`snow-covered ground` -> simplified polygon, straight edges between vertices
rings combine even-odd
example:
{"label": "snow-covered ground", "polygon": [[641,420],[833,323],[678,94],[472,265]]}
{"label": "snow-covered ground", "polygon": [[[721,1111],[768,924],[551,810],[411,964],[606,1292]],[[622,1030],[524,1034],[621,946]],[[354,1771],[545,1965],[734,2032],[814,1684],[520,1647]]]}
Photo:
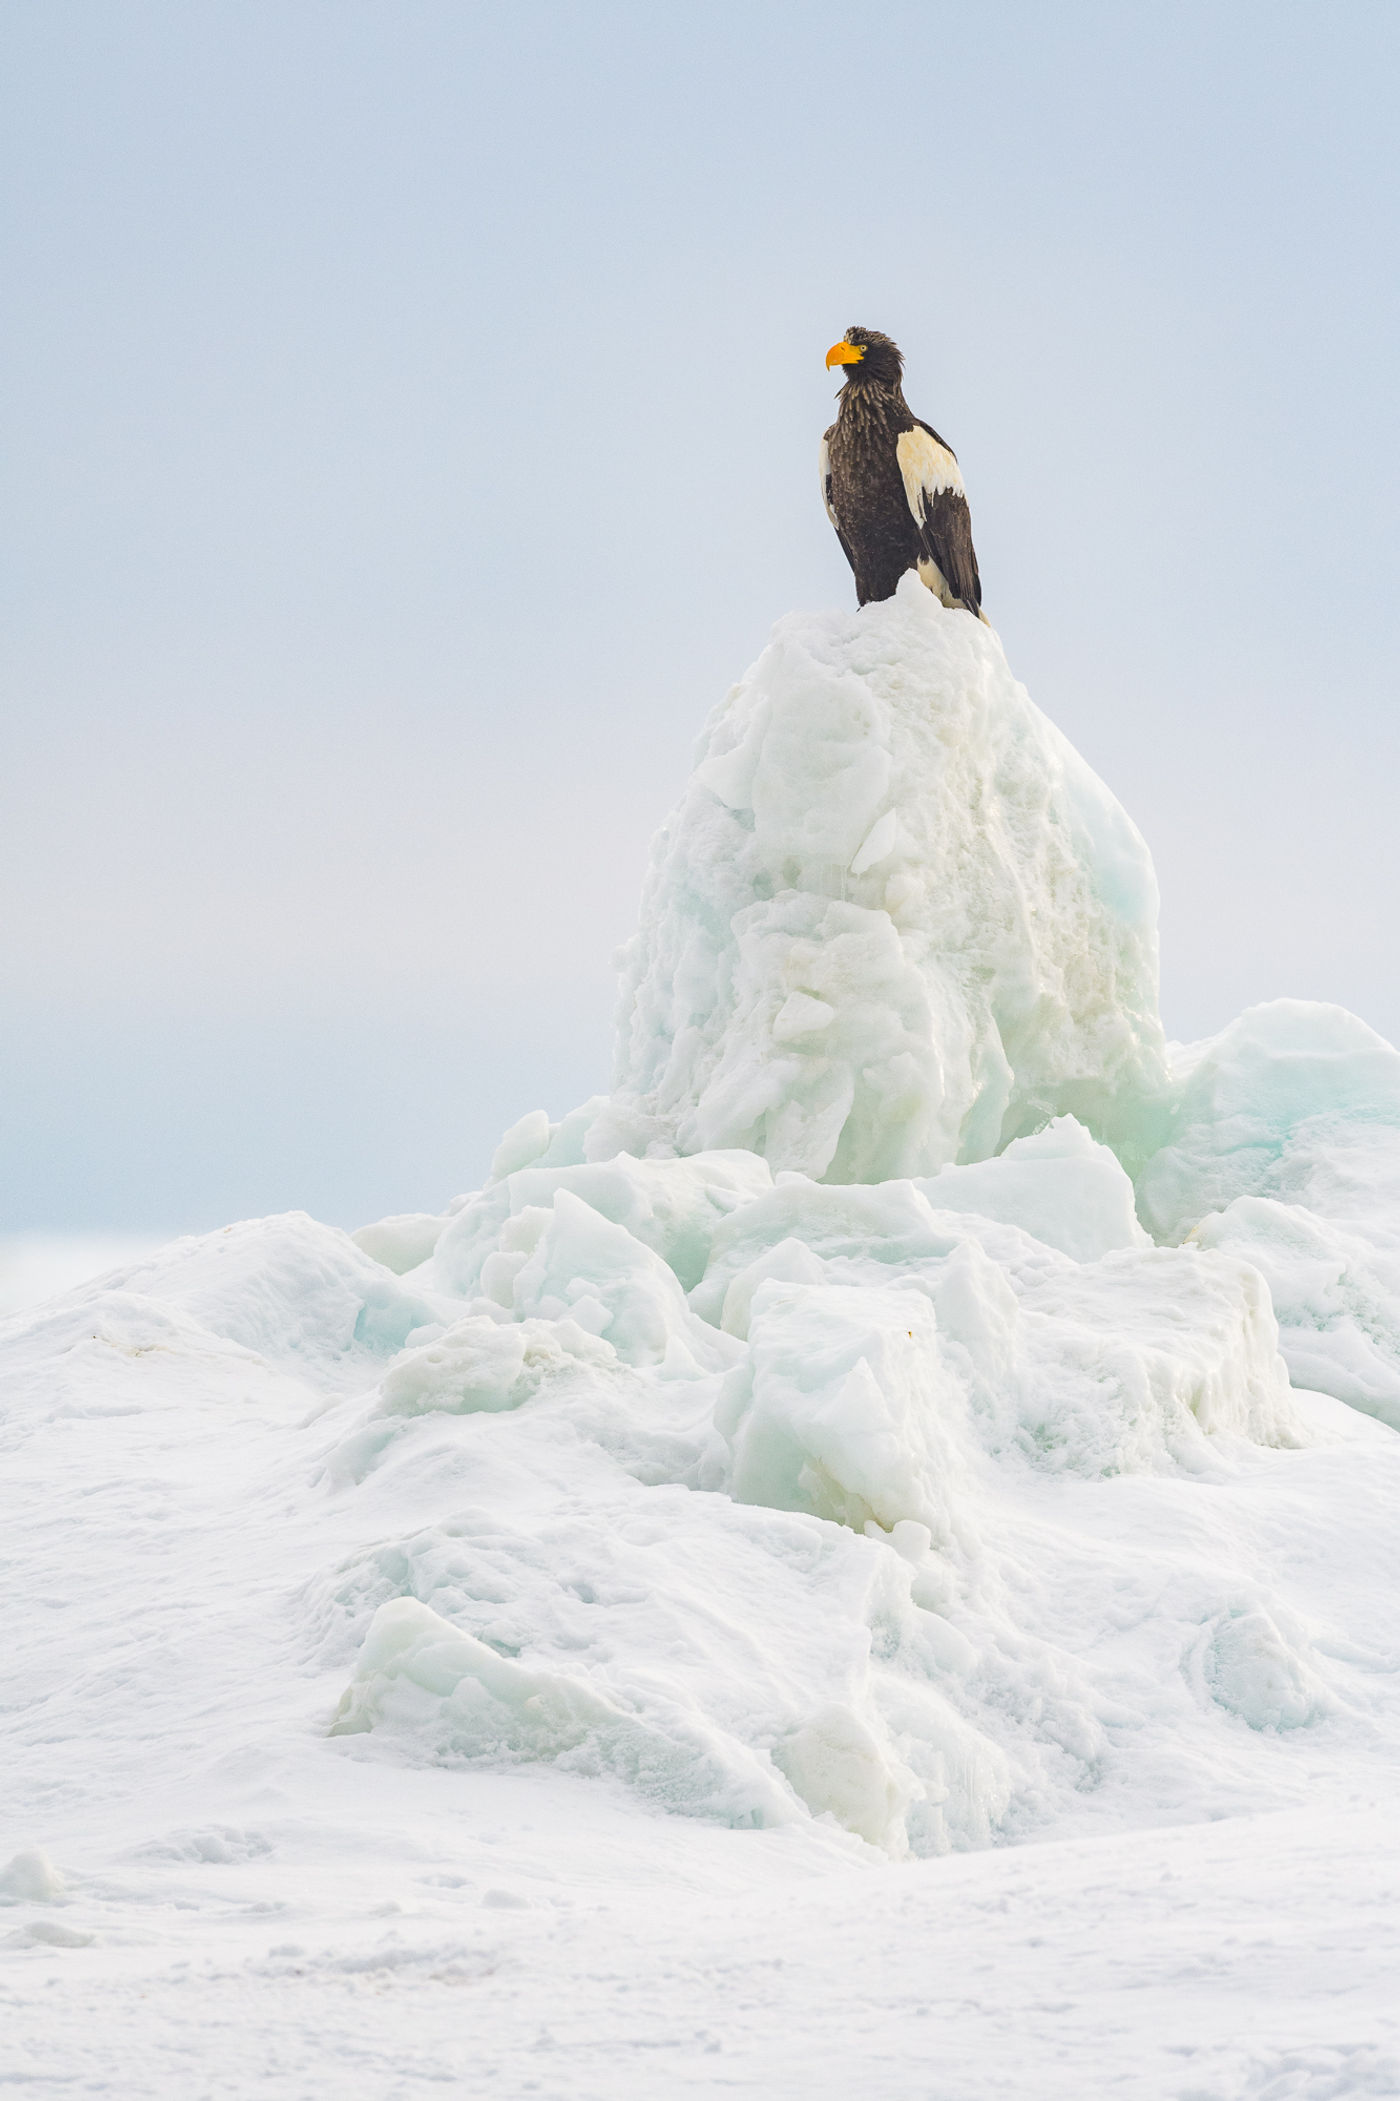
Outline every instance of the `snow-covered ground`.
{"label": "snow-covered ground", "polygon": [[653,2094],[1268,2097],[1400,2094],[1400,1831],[1391,1805],[1400,1746],[1400,1057],[1353,1016],[1295,1000],[1252,1010],[1210,1045],[1168,1047],[1155,1014],[1155,886],[1146,849],[1124,814],[1012,680],[993,635],[914,585],[859,615],[792,621],[711,721],[691,786],[659,842],[625,976],[615,1091],[554,1124],[532,1112],[505,1136],[483,1190],[349,1236],[294,1214],[167,1245],[0,1323],[7,1627],[0,1733],[0,2084],[139,2095]]}

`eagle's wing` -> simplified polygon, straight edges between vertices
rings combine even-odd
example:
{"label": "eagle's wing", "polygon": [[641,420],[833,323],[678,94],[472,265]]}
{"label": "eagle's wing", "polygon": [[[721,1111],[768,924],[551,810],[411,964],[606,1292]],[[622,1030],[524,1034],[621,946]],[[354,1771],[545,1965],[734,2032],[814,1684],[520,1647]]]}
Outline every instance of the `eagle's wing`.
{"label": "eagle's wing", "polygon": [[822,437],[819,458],[819,472],[823,502],[829,519],[837,534],[853,572],[855,565],[849,541],[843,531],[832,502],[832,479],[831,475],[829,442],[835,428],[834,424]]}
{"label": "eagle's wing", "polygon": [[896,449],[910,511],[920,531],[928,557],[936,564],[952,595],[973,613],[980,613],[981,587],[970,527],[970,514],[956,456],[932,428],[916,419],[914,428],[900,435]]}

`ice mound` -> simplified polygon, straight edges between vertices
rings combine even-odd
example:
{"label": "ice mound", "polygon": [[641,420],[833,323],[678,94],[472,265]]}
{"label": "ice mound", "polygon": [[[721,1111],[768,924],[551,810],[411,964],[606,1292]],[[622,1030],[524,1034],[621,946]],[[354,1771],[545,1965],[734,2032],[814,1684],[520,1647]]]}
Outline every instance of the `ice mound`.
{"label": "ice mound", "polygon": [[1013,1140],[996,1159],[971,1165],[945,1167],[937,1177],[918,1184],[934,1207],[975,1213],[1023,1228],[1041,1241],[1080,1261],[1092,1261],[1116,1248],[1150,1245],[1150,1239],[1137,1220],[1133,1187],[1113,1153],[1093,1139],[1072,1117],[1062,1117],[1032,1135]]}
{"label": "ice mound", "polygon": [[588,1137],[589,1154],[740,1147],[819,1180],[873,1182],[991,1156],[1009,1140],[1067,1111],[1134,1160],[1146,1149],[1166,1076],[1157,1003],[1156,883],[1148,850],[1124,811],[1013,678],[994,633],[965,614],[948,612],[911,575],[893,600],[848,615],[792,616],[707,724],[691,786],[656,842],[639,928],[626,954],[613,1102]]}
{"label": "ice mound", "polygon": [[414,1329],[437,1320],[441,1309],[419,1293],[404,1288],[346,1234],[298,1213],[230,1225],[211,1235],[175,1240],[151,1255],[78,1288],[53,1316],[55,1323],[71,1323],[71,1309],[94,1308],[110,1325],[117,1293],[134,1308],[139,1323],[168,1318],[261,1357],[305,1365],[325,1375],[337,1370],[352,1379],[378,1357],[400,1349]]}
{"label": "ice mound", "polygon": [[795,1811],[757,1760],[729,1761],[715,1756],[703,1730],[662,1732],[594,1689],[578,1674],[529,1668],[454,1627],[421,1603],[402,1597],[379,1607],[363,1645],[354,1679],[341,1702],[330,1733],[345,1736],[401,1723],[411,1737],[425,1725],[435,1734],[434,1755],[439,1759],[548,1760],[569,1771],[617,1774],[671,1810],[715,1816],[738,1827],[788,1821]]}
{"label": "ice mound", "polygon": [[732,1381],[716,1419],[734,1454],[729,1490],[740,1501],[808,1511],[862,1529],[872,1521],[888,1532],[899,1522],[916,1521],[943,1543],[956,1536],[958,1504],[964,1499],[967,1393],[938,1348],[934,1307],[920,1291],[764,1282],[749,1317],[749,1360]]}
{"label": "ice mound", "polygon": [[1217,1038],[1177,1053],[1177,1099],[1168,1143],[1148,1164],[1139,1189],[1143,1215],[1158,1235],[1231,1252],[1253,1264],[1268,1282],[1281,1329],[1281,1345],[1297,1384],[1326,1392],[1400,1429],[1400,1055],[1361,1020],[1332,1005],[1283,1000],[1250,1009]]}
{"label": "ice mound", "polygon": [[[695,778],[659,841],[625,972],[616,1090],[555,1121],[533,1110],[504,1134],[482,1189],[342,1235],[297,1213],[173,1245],[0,1330],[0,1403],[49,1511],[33,1550],[54,1592],[75,1525],[92,1547],[115,1499],[155,1573],[131,1622],[35,1638],[23,1667],[42,1688],[33,1741],[88,1746],[129,1703],[129,1770],[183,1770],[207,1737],[247,1746],[296,1741],[320,1772],[414,1766],[563,1773],[657,1808],[866,1859],[1238,1812],[1310,1798],[1319,1774],[1400,1749],[1389,1637],[1390,1433],[1322,1399],[1324,1391],[1400,1425],[1400,1058],[1352,1016],[1283,1001],[1168,1059],[1156,1013],[1155,886],[1146,848],[1122,811],[1012,679],[994,635],[915,584],[857,615],[792,619],[708,726]],[[1333,1553],[1340,1508],[1384,1542],[1350,1590]],[[187,1510],[195,1542],[181,1584],[167,1580],[166,1533]],[[174,1496],[148,1486],[181,1438],[188,1451]],[[225,1497],[217,1547],[198,1498]],[[201,1803],[237,1828],[247,1802]]]}
{"label": "ice mound", "polygon": [[[980,1721],[976,1649],[930,1611],[937,1580],[920,1578],[929,1536],[910,1525],[896,1542],[666,1483],[645,1487],[591,1437],[561,1438],[589,1420],[584,1409],[557,1396],[488,1447],[482,1419],[452,1425],[483,1501],[466,1502],[419,1531],[352,1556],[311,1594],[327,1658],[354,1646],[354,1667],[329,1726],[366,1756],[453,1768],[533,1763],[622,1785],[655,1806],[744,1829],[781,1827],[821,1816],[894,1857],[988,1843],[1039,1763],[1035,1744],[1018,1748],[1016,1764]],[[448,1466],[457,1440],[420,1421],[417,1451],[402,1446],[371,1486],[400,1500],[410,1480],[422,1505],[425,1474]]]}
{"label": "ice mound", "polygon": [[[440,1303],[452,1286],[467,1311],[392,1358],[357,1414],[336,1410],[325,1473],[336,1492],[440,1517],[350,1559],[310,1596],[326,1659],[354,1660],[332,1727],[394,1755],[451,1765],[533,1761],[620,1781],[664,1807],[744,1826],[818,1815],[896,1857],[982,1843],[1030,1828],[1114,1766],[1124,1709],[1044,1618],[1026,1612],[1024,1496],[1059,1480],[1104,1485],[1132,1474],[1207,1481],[1309,1441],[1281,1360],[1267,1290],[1255,1269],[1224,1251],[1153,1247],[1135,1220],[1124,1167],[1071,1118],[987,1161],[926,1179],[832,1185],[734,1153],[514,1168],[452,1212],[433,1256],[399,1284]],[[1267,1734],[1330,1712],[1308,1637],[1285,1603],[1262,1592],[1232,1635],[1230,1596],[1209,1593],[1180,1639],[1176,1697],[1183,1715],[1242,1713]]]}
{"label": "ice mound", "polygon": [[1295,1000],[1279,1000],[1249,1009],[1217,1037],[1177,1052],[1172,1128],[1141,1179],[1143,1213],[1160,1238],[1177,1238],[1209,1212],[1223,1210],[1239,1196],[1264,1197],[1306,1206],[1319,1214],[1352,1224],[1395,1213],[1400,1187],[1400,1054],[1362,1021],[1338,1007]]}
{"label": "ice mound", "polygon": [[46,1854],[41,1849],[28,1849],[14,1855],[0,1871],[0,1905],[10,1906],[24,1904],[60,1904],[67,1901],[64,1881]]}
{"label": "ice mound", "polygon": [[1207,1626],[1193,1660],[1206,1695],[1256,1730],[1282,1731],[1307,1727],[1325,1718],[1334,1707],[1332,1696],[1313,1665],[1306,1630],[1275,1601],[1271,1606],[1246,1599],[1233,1601]]}
{"label": "ice mound", "polygon": [[[1339,1710],[1328,1664],[1291,1599],[1241,1571],[1190,1583],[1131,1539],[1100,1555],[1093,1637],[1068,1642],[1061,1604],[1069,1546],[1043,1499],[1132,1480],[1221,1485],[1313,1442],[1281,1353],[1256,1207],[1284,1202],[1295,1241],[1324,1188],[1352,1134],[1385,1124],[1398,1060],[1350,1018],[1272,1009],[1169,1064],[1156,1013],[1155,886],[1146,850],[1127,818],[1012,680],[994,635],[913,588],[857,616],[791,620],[710,723],[690,789],[659,840],[624,978],[616,1090],[555,1123],[536,1111],[505,1133],[482,1191],[356,1235],[410,1296],[457,1313],[414,1334],[325,1452],[334,1491],[440,1514],[348,1561],[311,1597],[325,1655],[352,1666],[334,1724],[391,1754],[449,1763],[537,1760],[622,1781],[664,1805],[743,1824],[817,1815],[894,1855],[985,1843],[1045,1825],[1088,1791],[1121,1800],[1168,1675],[1172,1732],[1243,1783],[1250,1754],[1222,1751],[1221,1726],[1269,1739],[1321,1726]],[[1091,1656],[1120,1612],[1139,1610],[1155,1627],[1152,1665],[1103,1676]]]}

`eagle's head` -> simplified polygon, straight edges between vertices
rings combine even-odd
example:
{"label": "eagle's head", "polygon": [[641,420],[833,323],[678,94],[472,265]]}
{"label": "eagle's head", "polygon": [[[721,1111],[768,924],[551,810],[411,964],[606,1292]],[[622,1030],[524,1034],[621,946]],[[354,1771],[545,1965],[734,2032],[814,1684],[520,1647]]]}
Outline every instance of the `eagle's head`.
{"label": "eagle's head", "polygon": [[869,381],[879,385],[896,387],[900,384],[903,368],[903,358],[897,346],[889,336],[857,325],[847,329],[845,336],[828,351],[826,359],[827,369],[839,364],[850,368],[846,375],[847,384],[853,380]]}

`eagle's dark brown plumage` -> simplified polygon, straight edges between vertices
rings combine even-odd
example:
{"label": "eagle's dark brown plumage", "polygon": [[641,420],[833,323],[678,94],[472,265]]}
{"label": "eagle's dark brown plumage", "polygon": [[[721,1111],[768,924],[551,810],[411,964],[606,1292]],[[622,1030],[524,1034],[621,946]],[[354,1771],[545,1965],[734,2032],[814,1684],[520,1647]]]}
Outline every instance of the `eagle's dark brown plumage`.
{"label": "eagle's dark brown plumage", "polygon": [[970,527],[970,516],[956,456],[932,428],[912,414],[902,393],[903,358],[892,339],[876,331],[853,326],[828,354],[826,364],[846,367],[837,421],[824,435],[821,457],[823,499],[854,574],[859,604],[892,597],[902,576],[913,568],[944,604],[981,615],[981,587]]}

